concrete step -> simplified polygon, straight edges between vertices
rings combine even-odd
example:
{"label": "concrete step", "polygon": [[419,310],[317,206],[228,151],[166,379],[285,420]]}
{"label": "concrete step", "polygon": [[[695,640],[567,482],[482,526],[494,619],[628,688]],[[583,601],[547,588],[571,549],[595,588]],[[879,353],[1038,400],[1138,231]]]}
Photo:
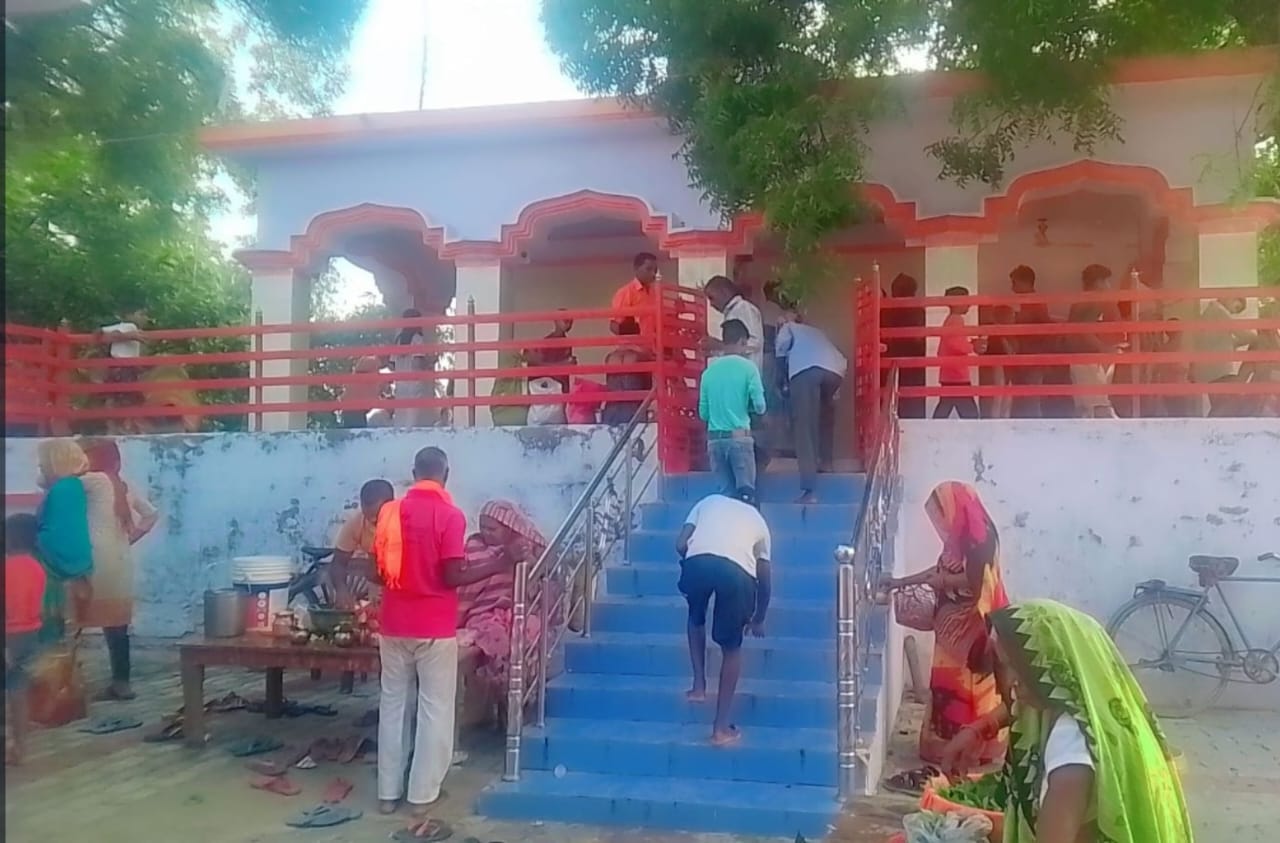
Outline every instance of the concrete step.
{"label": "concrete step", "polygon": [[[723,481],[719,475],[707,471],[666,475],[661,479],[660,496],[664,501],[692,503],[708,495],[722,491]],[[860,501],[865,487],[865,475],[850,473],[819,474],[816,492],[821,503],[839,503],[852,504]],[[767,472],[759,476],[757,487],[758,498],[765,503],[792,503],[800,494],[799,475],[794,473]]]}
{"label": "concrete step", "polygon": [[[605,715],[614,720],[679,723],[709,725],[713,712],[707,705],[690,703],[685,697],[690,681],[688,675],[646,676],[618,674],[566,673],[554,678],[547,687],[547,711],[551,717],[598,720]],[[735,697],[733,720],[745,728],[761,726],[804,729],[834,729],[836,722],[836,691],[834,682],[811,682],[743,678]],[[878,686],[868,682],[860,712],[861,727],[868,731],[874,728]],[[714,689],[715,673],[709,673],[709,682]]]}
{"label": "concrete step", "polygon": [[[771,531],[772,547],[775,576],[781,571],[802,568],[828,569],[834,583],[835,571],[834,551],[838,545],[849,542],[852,535],[851,529],[847,532],[827,531],[787,532]],[[633,531],[630,558],[634,564],[657,563],[675,566],[677,562],[675,547],[678,528],[660,530],[645,529]]]}
{"label": "concrete step", "polygon": [[549,719],[544,728],[531,727],[524,732],[522,758],[524,769],[553,770],[560,764],[570,773],[590,772],[614,775],[717,779],[835,787],[837,783],[837,759],[835,730],[756,727],[743,731],[743,740],[730,751],[709,744],[709,725],[605,720]]}
{"label": "concrete step", "polygon": [[[761,512],[773,535],[792,533],[806,533],[812,531],[834,534],[838,538],[846,540],[853,535],[859,510],[858,503],[822,504],[803,506],[790,503],[764,503],[761,507]],[[693,504],[682,501],[643,504],[640,508],[640,524],[642,529],[678,531],[685,521]]]}
{"label": "concrete step", "polygon": [[698,777],[684,779],[567,772],[562,778],[548,771],[526,771],[518,782],[498,782],[482,791],[476,809],[490,818],[511,820],[532,819],[621,827],[793,837],[797,834],[812,838],[824,837],[838,809],[836,788],[705,779]]}
{"label": "concrete step", "polygon": [[[604,570],[607,594],[611,596],[644,597],[648,596],[665,597],[678,596],[679,565],[673,554],[668,562],[625,565],[608,565]],[[811,601],[818,608],[833,606],[837,588],[835,561],[826,566],[789,566],[782,564],[773,567],[772,596],[789,601]]]}
{"label": "concrete step", "polygon": [[[565,664],[567,670],[574,673],[617,674],[652,676],[688,676],[690,669],[687,639],[684,633],[652,633],[620,632],[616,633],[595,633],[589,638],[571,637],[566,639]],[[744,677],[805,681],[834,682],[836,677],[835,635],[828,639],[766,637],[761,639],[749,639],[742,647]],[[719,671],[720,649],[708,640],[708,672],[715,673]],[[879,681],[879,655],[873,653],[870,681]]]}
{"label": "concrete step", "polygon": [[[607,596],[596,600],[593,609],[593,630],[604,633],[615,632],[682,631],[687,626],[688,610],[686,601],[681,596],[647,597]],[[779,601],[771,601],[766,621],[767,633],[783,637],[825,639],[834,640],[835,616],[834,604],[827,605],[806,601]]]}

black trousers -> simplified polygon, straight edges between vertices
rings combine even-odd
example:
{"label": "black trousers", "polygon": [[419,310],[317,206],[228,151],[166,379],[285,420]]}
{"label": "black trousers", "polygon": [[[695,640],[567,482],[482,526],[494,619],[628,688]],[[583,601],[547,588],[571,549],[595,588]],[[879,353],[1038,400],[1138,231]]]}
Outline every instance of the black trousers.
{"label": "black trousers", "polygon": [[806,369],[791,377],[789,381],[795,443],[801,479],[801,487],[806,491],[816,490],[819,465],[829,468],[833,461],[833,446],[835,419],[835,395],[843,379],[833,372],[815,366]]}
{"label": "black trousers", "polygon": [[130,640],[127,626],[103,627],[104,638],[108,651],[111,670],[112,681],[118,683],[126,683],[130,681],[131,669]]}
{"label": "black trousers", "polygon": [[950,418],[953,409],[961,419],[980,419],[979,409],[976,399],[972,396],[961,396],[957,397],[940,397],[931,418],[938,419]]}

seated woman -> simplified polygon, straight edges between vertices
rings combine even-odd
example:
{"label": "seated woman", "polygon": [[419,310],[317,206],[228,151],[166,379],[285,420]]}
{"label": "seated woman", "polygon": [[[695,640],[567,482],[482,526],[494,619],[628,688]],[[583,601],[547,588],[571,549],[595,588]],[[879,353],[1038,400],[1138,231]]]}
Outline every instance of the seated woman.
{"label": "seated woman", "polygon": [[998,610],[990,615],[991,634],[987,650],[1005,704],[982,723],[965,728],[947,748],[944,766],[963,772],[984,737],[1010,725],[1005,775],[1011,789],[1005,812],[1005,843],[1191,843],[1193,833],[1183,792],[1166,740],[1128,666],[1101,626],[1093,618],[1052,600],[1031,600]]}
{"label": "seated woman", "polygon": [[[466,707],[471,713],[470,722],[492,717],[498,725],[504,724],[508,672],[511,656],[515,564],[521,561],[533,564],[547,548],[548,542],[529,517],[512,502],[492,499],[482,507],[479,516],[479,531],[468,538],[465,548],[467,565],[476,564],[504,557],[512,564],[502,572],[458,590],[459,606],[458,639],[462,669],[458,675],[466,687]],[[536,641],[540,631],[539,617],[531,613],[526,628],[526,647]]]}

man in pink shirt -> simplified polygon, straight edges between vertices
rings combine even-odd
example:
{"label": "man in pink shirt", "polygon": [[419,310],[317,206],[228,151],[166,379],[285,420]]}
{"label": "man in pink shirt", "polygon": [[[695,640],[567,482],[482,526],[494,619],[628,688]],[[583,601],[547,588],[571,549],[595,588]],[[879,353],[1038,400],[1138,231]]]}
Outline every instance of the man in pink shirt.
{"label": "man in pink shirt", "polygon": [[[510,568],[507,558],[467,565],[464,548],[466,520],[445,489],[449,472],[447,456],[440,448],[428,446],[416,453],[413,470],[414,484],[401,499],[384,503],[379,511],[374,540],[374,553],[383,587],[379,643],[381,670],[378,746],[378,800],[381,813],[394,813],[403,797],[425,827],[428,807],[437,801],[453,755],[458,650],[456,639],[458,604],[456,589]],[[416,734],[410,739],[410,722]]]}
{"label": "man in pink shirt", "polygon": [[[976,356],[972,337],[962,334],[942,335],[936,352],[939,359],[939,384],[944,387],[972,387],[972,370],[970,359]],[[976,419],[980,417],[976,398],[971,394],[957,396],[943,396],[939,400],[932,417],[936,419],[949,418],[953,410],[963,419]],[[943,323],[943,327],[962,327],[966,325],[964,316],[970,308],[967,304],[950,305],[950,312]],[[945,296],[969,296],[969,292],[966,287],[956,286],[945,290]]]}

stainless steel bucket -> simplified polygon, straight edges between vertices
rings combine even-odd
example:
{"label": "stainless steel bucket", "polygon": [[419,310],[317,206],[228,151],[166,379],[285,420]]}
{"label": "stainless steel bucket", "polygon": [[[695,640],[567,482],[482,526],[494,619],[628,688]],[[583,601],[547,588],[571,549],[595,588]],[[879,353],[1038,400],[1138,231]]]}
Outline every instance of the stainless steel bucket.
{"label": "stainless steel bucket", "polygon": [[237,589],[206,590],[204,597],[204,628],[205,636],[211,638],[229,638],[244,635],[246,630],[249,594],[245,591]]}

